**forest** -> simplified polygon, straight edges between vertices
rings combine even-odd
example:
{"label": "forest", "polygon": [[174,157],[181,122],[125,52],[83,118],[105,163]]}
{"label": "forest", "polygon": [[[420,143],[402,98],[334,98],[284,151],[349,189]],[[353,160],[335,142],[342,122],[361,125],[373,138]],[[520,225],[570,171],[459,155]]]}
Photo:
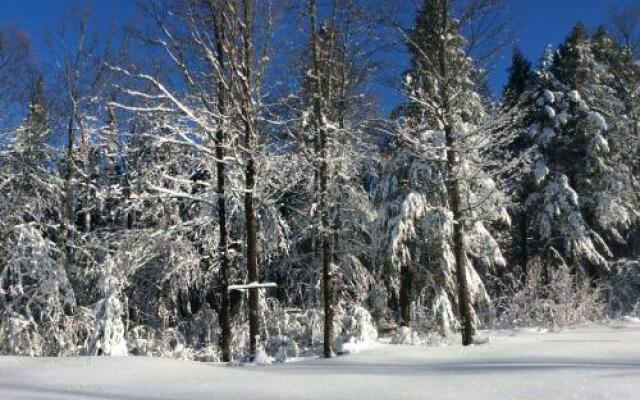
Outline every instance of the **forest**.
{"label": "forest", "polygon": [[[40,56],[30,37],[10,23],[0,27],[0,354],[26,356],[139,355],[221,362],[259,362],[315,355],[331,359],[383,334],[397,344],[479,343],[478,330],[526,327],[557,327],[640,314],[640,6],[613,8],[605,26],[589,27],[578,22],[562,43],[539,49],[539,59],[529,61],[513,44],[502,0],[422,0],[411,3],[387,0],[133,0],[135,13],[127,22],[106,23],[80,5],[69,6],[68,18],[44,38],[50,55]],[[487,76],[497,57],[515,50],[503,93],[491,92]]]}

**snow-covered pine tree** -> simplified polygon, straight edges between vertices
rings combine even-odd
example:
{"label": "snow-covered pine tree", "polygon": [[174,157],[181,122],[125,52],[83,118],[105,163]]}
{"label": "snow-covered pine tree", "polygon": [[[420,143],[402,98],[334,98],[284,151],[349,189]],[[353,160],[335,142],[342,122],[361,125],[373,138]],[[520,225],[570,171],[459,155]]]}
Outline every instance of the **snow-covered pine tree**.
{"label": "snow-covered pine tree", "polygon": [[[608,65],[612,78],[609,84],[616,90],[616,96],[622,104],[623,110],[622,114],[613,116],[616,127],[614,146],[619,157],[618,162],[629,167],[629,175],[625,185],[626,189],[635,193],[634,200],[636,211],[640,206],[640,64],[638,60],[638,51],[640,47],[640,42],[637,34],[640,29],[640,8],[630,5],[613,13],[613,28],[616,33],[617,41],[612,39],[611,35],[601,27],[594,37],[594,53],[598,60]],[[640,243],[640,224],[636,223],[630,234],[631,240],[627,248],[637,253],[639,248],[636,243]]]}
{"label": "snow-covered pine tree", "polygon": [[2,222],[0,226],[0,307],[0,348],[3,352],[28,355],[50,355],[71,354],[75,351],[76,329],[72,316],[76,306],[76,300],[65,270],[59,260],[59,254],[54,243],[55,235],[53,229],[55,212],[59,209],[60,183],[50,167],[53,157],[53,151],[47,144],[49,120],[42,76],[35,83],[26,120],[14,131],[8,141],[0,140],[7,145],[0,150],[1,159],[0,164],[0,218]]}
{"label": "snow-covered pine tree", "polygon": [[128,351],[126,339],[125,324],[123,320],[125,312],[121,299],[122,295],[122,284],[115,275],[113,260],[109,257],[105,263],[103,274],[100,284],[100,290],[102,299],[97,302],[95,306],[95,318],[96,322],[91,334],[87,337],[83,352],[87,355],[124,356],[128,355]]}
{"label": "snow-covered pine tree", "polygon": [[428,0],[423,2],[413,29],[405,38],[411,57],[411,67],[405,75],[405,84],[409,101],[397,111],[405,119],[396,141],[397,149],[381,183],[382,228],[389,246],[386,253],[392,267],[400,272],[400,323],[407,324],[409,302],[415,299],[407,285],[417,285],[419,273],[426,279],[431,293],[430,306],[432,306],[443,330],[455,324],[453,304],[457,305],[463,345],[471,344],[478,321],[474,306],[488,305],[489,301],[480,273],[485,269],[505,264],[500,250],[485,222],[507,219],[500,200],[501,194],[496,184],[486,173],[491,167],[487,151],[504,139],[501,134],[489,128],[487,122],[489,118],[472,78],[475,74],[473,62],[464,52],[465,45],[458,22],[453,18],[451,0]]}
{"label": "snow-covered pine tree", "polygon": [[[513,112],[518,116],[515,128],[521,132],[506,150],[521,159],[524,167],[531,166],[527,159],[527,152],[530,145],[527,135],[523,134],[529,122],[527,118],[532,107],[531,96],[535,88],[536,76],[531,63],[527,60],[519,49],[515,49],[512,58],[512,63],[509,69],[508,81],[503,90],[503,112]],[[519,266],[520,271],[515,272],[524,280],[527,275],[527,266],[529,262],[529,245],[528,240],[529,216],[524,204],[530,191],[531,180],[526,168],[519,168],[517,173],[508,174],[509,183],[508,188],[508,194],[513,200],[509,210],[512,221],[512,228],[506,244],[509,251],[509,262],[512,266],[510,273],[514,273],[515,267]]]}
{"label": "snow-covered pine tree", "polygon": [[554,260],[559,253],[567,264],[596,278],[607,268],[607,259],[612,257],[611,244],[624,242],[624,233],[630,226],[633,211],[629,207],[628,196],[625,192],[622,164],[616,163],[615,150],[610,139],[615,137],[616,124],[610,123],[621,111],[620,103],[610,85],[611,70],[594,56],[591,40],[583,25],[577,25],[559,51],[544,57],[535,92],[531,99],[534,105],[528,132],[535,149],[532,179],[536,188],[528,196],[525,206],[529,211],[534,239],[543,259]]}

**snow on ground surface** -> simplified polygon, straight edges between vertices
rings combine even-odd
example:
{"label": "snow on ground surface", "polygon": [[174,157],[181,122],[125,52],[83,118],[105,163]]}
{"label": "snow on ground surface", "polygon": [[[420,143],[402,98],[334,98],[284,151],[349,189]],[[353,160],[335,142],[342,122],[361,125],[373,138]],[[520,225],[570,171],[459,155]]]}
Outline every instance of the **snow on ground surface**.
{"label": "snow on ground surface", "polygon": [[640,321],[630,318],[606,325],[595,325],[544,333],[531,330],[493,332],[490,342],[478,346],[422,347],[381,344],[361,353],[328,360],[315,360],[267,366],[233,367],[193,362],[139,357],[109,358],[94,357],[33,359],[29,358],[0,357],[0,399],[108,399],[139,400],[164,399],[297,399],[365,399],[369,400],[386,399],[537,399],[640,399]]}

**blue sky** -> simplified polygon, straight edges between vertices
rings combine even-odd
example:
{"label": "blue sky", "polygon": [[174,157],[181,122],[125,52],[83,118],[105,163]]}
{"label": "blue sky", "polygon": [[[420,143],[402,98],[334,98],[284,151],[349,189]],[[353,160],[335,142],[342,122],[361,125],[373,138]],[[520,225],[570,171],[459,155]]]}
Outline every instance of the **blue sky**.
{"label": "blue sky", "polygon": [[[592,29],[609,21],[608,11],[611,3],[618,7],[624,4],[630,4],[640,0],[511,0],[509,7],[510,25],[514,35],[515,44],[522,49],[526,56],[536,65],[547,43],[556,45],[563,41],[573,26],[578,22],[582,22]],[[492,87],[495,91],[502,87],[506,78],[506,70],[510,63],[511,53],[507,52],[495,67],[492,79]]]}
{"label": "blue sky", "polygon": [[[581,21],[593,28],[608,21],[608,6],[613,3],[617,5],[640,0],[510,0],[508,12],[515,45],[521,48],[527,57],[536,63],[546,44],[559,44],[566,36],[574,24]],[[37,49],[42,53],[43,48],[41,39],[44,32],[53,30],[64,20],[68,10],[65,0],[0,0],[0,23],[12,22],[32,35]],[[129,0],[111,0],[91,1],[76,0],[75,3],[86,4],[99,16],[101,21],[108,22],[114,14],[127,16],[132,8]],[[507,69],[510,62],[511,51],[509,47],[496,64],[491,75],[491,89],[498,94],[505,82]]]}

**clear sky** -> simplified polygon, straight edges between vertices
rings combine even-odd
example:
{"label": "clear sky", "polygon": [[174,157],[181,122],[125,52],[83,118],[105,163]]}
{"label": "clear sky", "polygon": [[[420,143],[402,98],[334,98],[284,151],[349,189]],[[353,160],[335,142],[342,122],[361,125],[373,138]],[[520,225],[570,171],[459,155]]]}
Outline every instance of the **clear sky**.
{"label": "clear sky", "polygon": [[[602,24],[607,24],[609,19],[608,11],[611,5],[619,6],[636,2],[640,0],[510,0],[509,9],[510,23],[514,36],[515,45],[521,48],[527,57],[536,65],[547,43],[556,45],[563,41],[573,26],[578,22],[582,22],[592,29]],[[492,86],[494,92],[503,86],[506,79],[506,70],[510,63],[511,53],[508,51],[496,66],[492,78]]]}
{"label": "clear sky", "polygon": [[[521,48],[527,57],[536,64],[546,44],[558,44],[565,38],[574,24],[581,21],[592,29],[608,21],[608,8],[610,4],[620,5],[640,0],[510,0],[508,12],[515,45]],[[12,22],[32,35],[37,49],[42,50],[41,38],[44,31],[55,29],[64,19],[68,9],[65,0],[0,0],[0,23]],[[88,4],[103,21],[109,21],[113,14],[128,16],[132,8],[129,0],[76,0],[75,3]],[[511,49],[506,49],[505,53],[494,67],[491,77],[491,87],[495,94],[499,93],[506,80],[506,71],[510,62]]]}

